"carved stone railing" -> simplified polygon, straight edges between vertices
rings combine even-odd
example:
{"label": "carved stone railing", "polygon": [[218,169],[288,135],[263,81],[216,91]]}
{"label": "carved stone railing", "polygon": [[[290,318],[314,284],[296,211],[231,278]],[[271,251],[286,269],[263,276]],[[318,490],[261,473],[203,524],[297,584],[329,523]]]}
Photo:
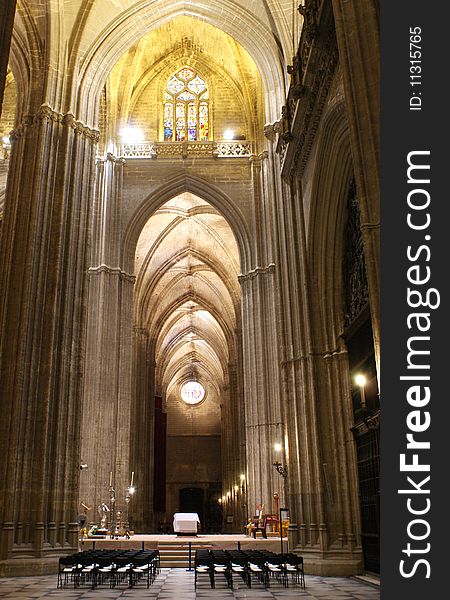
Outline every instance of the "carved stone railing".
{"label": "carved stone railing", "polygon": [[218,158],[225,157],[248,157],[252,156],[253,152],[253,146],[252,142],[248,141],[228,141],[224,142],[216,142],[216,150]]}
{"label": "carved stone railing", "polygon": [[179,157],[186,158],[192,156],[197,156],[219,158],[240,158],[251,157],[253,154],[253,143],[250,141],[206,141],[202,142],[144,142],[127,144],[123,143],[118,146],[118,156],[126,159],[131,158],[135,159],[148,158],[154,159],[159,158]]}
{"label": "carved stone railing", "polygon": [[125,158],[152,158],[156,157],[156,153],[155,144],[151,142],[141,142],[139,143],[135,143],[121,144],[118,149],[118,156]]}

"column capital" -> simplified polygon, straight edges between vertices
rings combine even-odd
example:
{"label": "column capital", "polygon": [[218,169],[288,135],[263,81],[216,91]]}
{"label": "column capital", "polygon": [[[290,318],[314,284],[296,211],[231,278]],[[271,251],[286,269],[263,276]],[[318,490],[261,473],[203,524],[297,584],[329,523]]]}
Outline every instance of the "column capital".
{"label": "column capital", "polygon": [[105,273],[111,275],[115,275],[119,276],[121,280],[130,282],[134,284],[136,280],[136,276],[128,273],[124,271],[119,267],[112,267],[105,264],[102,264],[96,267],[90,267],[88,270],[88,275],[96,275],[101,273]]}
{"label": "column capital", "polygon": [[266,275],[271,274],[275,272],[275,265],[276,264],[272,263],[265,267],[260,267],[258,266],[254,269],[245,274],[240,274],[238,277],[239,282],[242,283],[253,279],[261,275]]}

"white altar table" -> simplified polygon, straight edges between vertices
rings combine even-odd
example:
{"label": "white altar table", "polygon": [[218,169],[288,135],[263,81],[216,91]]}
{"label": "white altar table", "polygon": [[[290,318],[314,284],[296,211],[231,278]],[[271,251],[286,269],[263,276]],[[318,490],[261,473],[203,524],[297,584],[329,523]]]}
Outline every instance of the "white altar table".
{"label": "white altar table", "polygon": [[180,534],[197,534],[197,526],[200,522],[199,518],[197,513],[175,513],[174,515],[173,528],[175,533]]}

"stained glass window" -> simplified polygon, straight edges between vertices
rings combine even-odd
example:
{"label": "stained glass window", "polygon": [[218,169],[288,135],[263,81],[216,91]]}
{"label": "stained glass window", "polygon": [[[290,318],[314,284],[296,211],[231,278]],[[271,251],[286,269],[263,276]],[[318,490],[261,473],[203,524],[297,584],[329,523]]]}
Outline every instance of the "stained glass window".
{"label": "stained glass window", "polygon": [[184,67],[170,78],[164,92],[164,141],[206,141],[209,137],[209,97],[206,83],[191,67]]}

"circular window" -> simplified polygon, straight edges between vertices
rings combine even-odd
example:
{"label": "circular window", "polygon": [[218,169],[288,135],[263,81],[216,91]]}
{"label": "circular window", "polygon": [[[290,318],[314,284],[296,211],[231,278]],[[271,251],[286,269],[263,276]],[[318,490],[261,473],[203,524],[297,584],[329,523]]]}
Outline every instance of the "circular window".
{"label": "circular window", "polygon": [[203,387],[199,382],[195,381],[189,381],[181,387],[181,396],[182,400],[188,404],[193,405],[200,403],[203,399],[205,395],[205,391]]}

